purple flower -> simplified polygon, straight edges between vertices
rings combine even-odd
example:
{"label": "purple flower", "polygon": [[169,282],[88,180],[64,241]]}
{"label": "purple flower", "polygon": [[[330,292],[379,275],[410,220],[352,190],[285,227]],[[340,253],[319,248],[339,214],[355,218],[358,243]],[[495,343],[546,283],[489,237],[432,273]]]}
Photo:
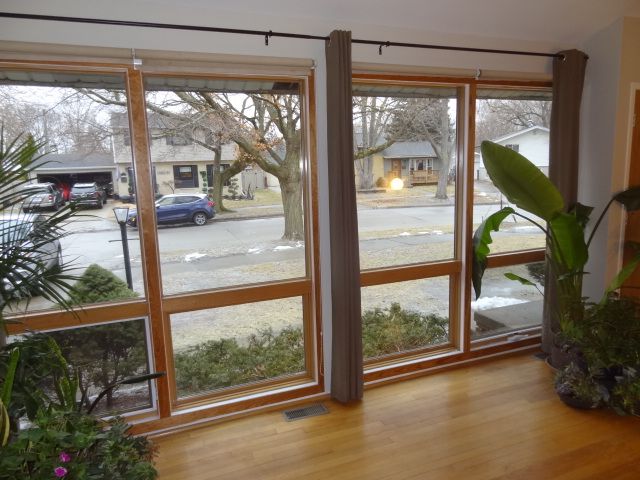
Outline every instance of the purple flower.
{"label": "purple flower", "polygon": [[66,463],[70,461],[71,460],[71,456],[67,453],[65,452],[61,452],[59,456],[59,460],[64,463]]}
{"label": "purple flower", "polygon": [[68,472],[66,468],[59,466],[54,469],[54,473],[57,478],[61,478],[65,476]]}

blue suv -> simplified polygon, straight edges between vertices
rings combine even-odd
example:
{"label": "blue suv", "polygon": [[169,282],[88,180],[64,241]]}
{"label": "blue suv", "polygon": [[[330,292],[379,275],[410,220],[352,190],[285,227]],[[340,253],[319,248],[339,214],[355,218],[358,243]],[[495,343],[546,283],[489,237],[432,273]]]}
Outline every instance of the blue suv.
{"label": "blue suv", "polygon": [[[215,217],[214,203],[205,194],[170,194],[162,197],[156,201],[156,215],[158,224],[174,224],[179,223],[192,222],[196,225],[201,226],[206,224],[208,220]],[[131,209],[128,215],[127,224],[133,227],[137,227],[137,210]]]}

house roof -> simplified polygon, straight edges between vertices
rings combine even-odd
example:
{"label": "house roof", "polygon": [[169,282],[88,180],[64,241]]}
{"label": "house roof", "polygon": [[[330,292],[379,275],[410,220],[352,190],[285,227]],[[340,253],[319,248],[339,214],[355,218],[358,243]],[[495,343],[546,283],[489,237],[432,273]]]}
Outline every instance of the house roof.
{"label": "house roof", "polygon": [[36,168],[36,172],[44,172],[80,170],[90,171],[107,170],[111,170],[115,169],[114,156],[110,153],[73,153],[71,154],[48,154],[42,157],[38,162],[39,166]]}
{"label": "house roof", "polygon": [[537,131],[547,133],[549,133],[549,129],[545,127],[539,126],[533,126],[496,138],[491,141],[495,143],[499,143],[503,142],[507,140],[511,140],[516,138],[527,134],[531,132]]}
{"label": "house roof", "polygon": [[437,157],[437,156],[430,142],[426,141],[400,141],[394,143],[382,152],[383,158],[403,158],[426,157]]}

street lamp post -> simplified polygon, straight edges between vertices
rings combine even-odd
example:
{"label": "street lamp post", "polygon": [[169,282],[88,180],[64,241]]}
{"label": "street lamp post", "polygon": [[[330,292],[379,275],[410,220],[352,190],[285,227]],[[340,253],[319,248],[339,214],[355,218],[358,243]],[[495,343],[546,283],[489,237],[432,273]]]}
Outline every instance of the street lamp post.
{"label": "street lamp post", "polygon": [[128,288],[133,291],[130,259],[126,226],[129,208],[127,207],[115,207],[113,209],[117,222],[120,226],[124,260],[125,271]]}

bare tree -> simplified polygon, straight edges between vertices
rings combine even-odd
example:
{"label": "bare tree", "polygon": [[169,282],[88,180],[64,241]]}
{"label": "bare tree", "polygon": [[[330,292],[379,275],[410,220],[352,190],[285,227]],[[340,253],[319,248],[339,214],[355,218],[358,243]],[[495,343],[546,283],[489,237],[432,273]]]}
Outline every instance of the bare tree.
{"label": "bare tree", "polygon": [[438,162],[438,182],[435,197],[441,199],[448,199],[447,187],[451,165],[454,158],[455,146],[455,121],[449,117],[449,98],[410,98],[403,109],[394,116],[393,123],[390,127],[391,135],[408,140],[421,141],[428,141],[433,148]]}
{"label": "bare tree", "polygon": [[[27,133],[43,139],[46,151],[50,153],[105,153],[110,151],[110,130],[107,125],[108,116],[102,114],[101,107],[77,92],[69,89],[61,89],[46,87],[24,87],[2,86],[0,90],[0,122],[5,125],[6,131],[12,135]],[[42,102],[43,97],[48,102]]]}
{"label": "bare tree", "polygon": [[[285,220],[283,239],[295,240],[304,239],[304,231],[300,161],[301,139],[301,116],[299,96],[295,94],[255,93],[219,93],[207,91],[174,91],[148,97],[147,106],[149,110],[163,117],[170,128],[178,129],[198,144],[214,152],[213,185],[215,199],[222,208],[221,188],[224,182],[244,169],[247,164],[254,163],[277,178],[280,184]],[[222,146],[228,140],[237,143],[240,153],[224,172],[219,169]],[[82,93],[96,102],[105,105],[125,105],[125,101],[108,93],[82,89]],[[204,138],[194,135],[195,127],[206,130]]]}
{"label": "bare tree", "polygon": [[401,99],[389,97],[363,96],[353,96],[354,143],[354,163],[358,184],[358,188],[364,190],[373,188],[374,184],[373,171],[373,155],[386,149],[398,140],[403,132],[397,130],[390,132],[389,127],[395,115],[403,103]]}
{"label": "bare tree", "polygon": [[483,140],[492,140],[511,133],[534,126],[550,127],[551,107],[551,101],[539,100],[493,99],[479,100],[477,105],[476,140],[478,146]]}

